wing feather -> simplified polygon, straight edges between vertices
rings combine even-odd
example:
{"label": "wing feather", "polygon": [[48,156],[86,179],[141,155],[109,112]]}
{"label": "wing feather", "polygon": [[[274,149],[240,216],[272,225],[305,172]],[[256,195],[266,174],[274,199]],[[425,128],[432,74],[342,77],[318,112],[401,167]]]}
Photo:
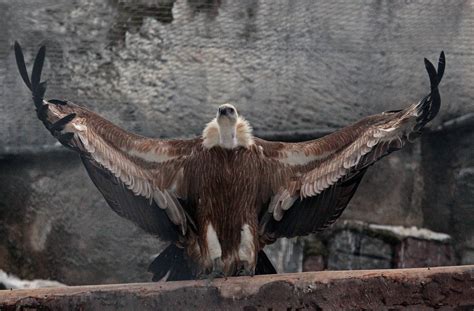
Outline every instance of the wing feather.
{"label": "wing feather", "polygon": [[[438,66],[438,73],[430,61],[424,60],[430,78],[431,92],[419,102],[403,110],[391,111],[368,117],[352,125],[319,139],[306,142],[294,143],[270,142],[259,139],[254,140],[275,170],[271,177],[275,186],[267,211],[260,220],[260,234],[264,240],[272,241],[281,236],[290,237],[302,235],[323,229],[337,219],[345,208],[355,192],[367,168],[381,158],[402,147],[406,142],[419,135],[425,124],[435,117],[440,108],[440,98],[438,86],[444,72],[445,62],[444,53],[441,53]],[[274,181],[282,176],[288,175],[292,178],[284,178],[282,184]],[[294,187],[296,179],[299,183],[298,187]]]}
{"label": "wing feather", "polygon": [[179,234],[185,235],[188,228],[188,222],[193,223],[182,204],[186,198],[179,196],[182,179],[182,167],[196,146],[200,146],[200,139],[188,140],[163,140],[148,138],[129,133],[87,109],[69,102],[55,99],[46,102],[43,98],[47,83],[40,81],[46,52],[45,47],[41,47],[35,60],[30,81],[27,73],[21,46],[15,42],[15,54],[21,77],[32,92],[38,118],[43,122],[48,130],[64,145],[76,151],[80,154],[89,175],[112,209],[120,215],[134,222],[148,232],[155,234],[166,240],[176,240]]}
{"label": "wing feather", "polygon": [[168,220],[167,213],[154,202],[149,200],[142,196],[137,196],[129,189],[125,185],[122,181],[94,160],[85,156],[80,156],[91,179],[102,194],[110,207],[120,216],[133,222],[147,232],[154,234],[166,241],[177,241],[180,232],[178,226]]}

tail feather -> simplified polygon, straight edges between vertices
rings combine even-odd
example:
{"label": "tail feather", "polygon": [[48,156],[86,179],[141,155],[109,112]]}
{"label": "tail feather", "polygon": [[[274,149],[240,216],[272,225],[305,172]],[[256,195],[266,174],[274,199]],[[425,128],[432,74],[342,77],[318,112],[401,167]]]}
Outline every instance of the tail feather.
{"label": "tail feather", "polygon": [[[173,244],[171,244],[163,250],[153,261],[149,266],[148,271],[153,273],[152,281],[159,281],[165,279],[169,281],[192,280],[197,278],[195,271],[197,269],[193,269],[191,261],[188,259],[184,249],[180,248]],[[255,275],[273,274],[277,274],[277,272],[273,265],[262,249],[258,254]]]}
{"label": "tail feather", "polygon": [[159,254],[149,266],[148,271],[153,273],[152,281],[160,281],[166,277],[166,281],[171,281],[186,280],[195,279],[195,276],[191,269],[189,259],[188,261],[184,249],[178,247],[174,244],[170,244],[164,251]]}
{"label": "tail feather", "polygon": [[275,274],[277,274],[277,272],[270,260],[267,256],[263,250],[260,250],[258,254],[256,267],[255,272],[256,275]]}

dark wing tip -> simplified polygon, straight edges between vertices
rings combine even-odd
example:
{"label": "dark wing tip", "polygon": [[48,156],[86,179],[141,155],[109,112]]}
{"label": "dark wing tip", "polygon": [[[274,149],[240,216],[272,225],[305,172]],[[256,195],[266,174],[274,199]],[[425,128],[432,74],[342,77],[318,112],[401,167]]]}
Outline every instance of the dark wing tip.
{"label": "dark wing tip", "polygon": [[440,108],[441,102],[438,86],[443,76],[445,68],[445,56],[444,51],[442,51],[439,58],[438,65],[438,72],[430,61],[425,58],[424,60],[426,69],[429,75],[431,87],[431,93],[421,100],[418,106],[419,111],[421,112],[417,119],[417,124],[414,130],[421,130],[425,124],[433,119],[438,113]]}
{"label": "dark wing tip", "polygon": [[18,69],[22,78],[24,82],[32,92],[32,88],[30,80],[27,72],[26,65],[24,60],[24,56],[22,50],[22,49],[18,41],[15,41],[14,45],[15,57]]}
{"label": "dark wing tip", "polygon": [[46,81],[39,83],[36,87],[34,92],[33,93],[33,99],[34,103],[37,108],[37,109],[43,106],[43,98],[46,91],[47,85],[47,81]]}
{"label": "dark wing tip", "polygon": [[18,41],[15,40],[14,44],[14,48],[16,52],[18,50],[21,51],[21,46]]}
{"label": "dark wing tip", "polygon": [[46,48],[43,44],[43,46],[41,46],[36,56],[31,76],[31,84],[33,89],[33,93],[36,89],[36,88],[40,82],[42,69],[43,67],[46,52]]}
{"label": "dark wing tip", "polygon": [[424,61],[426,70],[427,70],[430,80],[431,89],[433,90],[434,89],[438,86],[438,81],[437,72],[434,66],[429,60],[425,58]]}
{"label": "dark wing tip", "polygon": [[440,54],[440,55],[438,63],[438,74],[437,72],[438,84],[439,84],[442,79],[444,73],[446,62],[445,58],[445,54],[443,50]]}

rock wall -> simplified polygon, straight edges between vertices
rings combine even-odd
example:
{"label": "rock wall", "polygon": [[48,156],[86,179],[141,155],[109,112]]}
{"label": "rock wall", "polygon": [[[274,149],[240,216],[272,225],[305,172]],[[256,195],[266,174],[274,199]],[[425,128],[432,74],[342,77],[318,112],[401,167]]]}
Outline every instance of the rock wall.
{"label": "rock wall", "polygon": [[[403,107],[416,101],[428,92],[428,81],[422,58],[436,59],[442,49],[447,54],[447,70],[441,87],[442,107],[439,115],[430,126],[431,132],[403,150],[382,160],[369,171],[343,217],[379,224],[426,227],[453,235],[457,262],[474,263],[474,202],[473,148],[474,108],[473,1],[368,1],[361,3],[349,1],[291,1],[159,0],[59,1],[45,0],[0,2],[0,70],[0,237],[0,268],[24,278],[53,278],[68,284],[122,282],[150,280],[145,268],[163,245],[111,212],[82,169],[77,156],[60,148],[35,118],[30,97],[17,72],[12,47],[15,40],[22,42],[29,65],[40,44],[46,44],[48,51],[44,74],[49,83],[47,97],[66,98],[86,106],[128,130],[155,137],[187,137],[197,135],[212,117],[218,104],[229,101],[234,103],[252,124],[257,135],[269,138],[296,140],[318,137],[370,114]],[[301,258],[301,245],[293,248],[285,241],[271,252],[282,270],[302,270],[293,258]]]}
{"label": "rock wall", "polygon": [[340,270],[380,269],[448,266],[457,264],[458,261],[456,257],[452,237],[446,234],[434,232],[423,228],[369,224],[358,221],[341,220],[331,228],[319,234],[311,236],[305,239],[305,254],[303,266],[303,271]]}

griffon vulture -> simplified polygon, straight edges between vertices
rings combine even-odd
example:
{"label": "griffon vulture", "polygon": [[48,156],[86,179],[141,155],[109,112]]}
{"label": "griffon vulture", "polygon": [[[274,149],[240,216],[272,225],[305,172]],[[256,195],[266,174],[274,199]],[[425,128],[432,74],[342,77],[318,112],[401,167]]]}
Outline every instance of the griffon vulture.
{"label": "griffon vulture", "polygon": [[190,139],[175,139],[167,140],[143,137],[123,130],[90,110],[71,102],[55,99],[43,100],[47,84],[40,79],[46,48],[40,47],[29,79],[20,45],[15,42],[15,55],[21,77],[32,93],[37,115],[54,137],[65,146],[78,152],[90,177],[112,209],[121,216],[130,220],[147,232],[170,244],[152,263],[149,269],[154,275],[152,280],[177,280],[209,277],[276,273],[262,249],[279,238],[302,236],[324,229],[339,217],[354,194],[367,168],[381,158],[398,149],[419,135],[424,125],[435,117],[440,107],[440,97],[438,86],[445,68],[444,52],[440,54],[438,70],[425,58],[425,64],[431,83],[431,92],[420,101],[402,110],[390,111],[367,117],[354,124],[321,138],[305,142],[291,143],[267,141],[253,136],[251,127],[232,105],[226,104],[219,107],[215,118],[205,126],[201,137]]}

